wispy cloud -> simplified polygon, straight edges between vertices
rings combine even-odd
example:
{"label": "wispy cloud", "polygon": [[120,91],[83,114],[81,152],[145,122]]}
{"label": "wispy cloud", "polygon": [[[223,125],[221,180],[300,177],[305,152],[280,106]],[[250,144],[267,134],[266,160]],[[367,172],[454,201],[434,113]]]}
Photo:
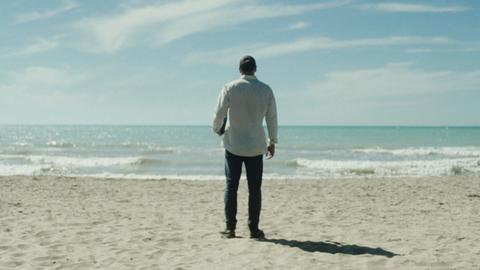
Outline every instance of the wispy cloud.
{"label": "wispy cloud", "polygon": [[87,48],[96,51],[112,53],[128,46],[133,42],[141,40],[161,46],[181,38],[197,33],[205,32],[229,27],[256,20],[302,14],[306,12],[338,7],[346,4],[350,1],[325,2],[312,4],[298,4],[294,5],[271,3],[260,4],[253,0],[248,1],[234,0],[219,1],[211,0],[182,0],[168,3],[138,7],[124,8],[120,13],[111,15],[107,17],[98,17],[85,19],[76,23],[75,27],[81,31],[86,41]]}
{"label": "wispy cloud", "polygon": [[311,37],[303,38],[292,41],[280,43],[245,45],[221,50],[191,53],[186,57],[186,61],[192,63],[200,61],[207,61],[229,65],[236,62],[239,55],[250,54],[262,58],[270,58],[284,55],[311,51],[324,50],[349,49],[357,49],[373,47],[410,45],[429,44],[447,44],[452,41],[445,37],[432,37],[410,36],[395,36],[391,37],[371,38],[360,39],[340,40],[324,37]]}
{"label": "wispy cloud", "polygon": [[25,86],[29,86],[34,89],[36,88],[63,87],[81,82],[84,78],[84,74],[73,73],[73,72],[63,69],[55,68],[44,66],[32,66],[27,68],[20,72],[16,72],[11,74],[11,79],[15,82],[21,82],[21,84]]}
{"label": "wispy cloud", "polygon": [[379,68],[371,68],[346,71],[337,71],[326,74],[325,79],[309,87],[313,94],[340,96],[347,99],[364,99],[395,96],[405,96],[418,94],[435,93],[457,91],[477,91],[480,84],[480,70],[465,72],[459,72],[447,70],[425,70],[414,68],[413,63],[391,63]]}
{"label": "wispy cloud", "polygon": [[433,51],[432,49],[428,48],[409,48],[404,50],[405,53],[413,54],[420,53],[429,53]]}
{"label": "wispy cloud", "polygon": [[477,47],[469,47],[462,50],[462,51],[467,52],[480,52],[480,46],[475,46]]}
{"label": "wispy cloud", "polygon": [[58,38],[47,39],[43,38],[36,38],[32,43],[20,48],[13,50],[12,50],[5,55],[5,56],[9,57],[14,56],[21,56],[30,55],[43,52],[49,51],[59,47],[60,43],[59,44]]}
{"label": "wispy cloud", "polygon": [[79,6],[78,5],[77,3],[71,0],[63,0],[60,6],[56,8],[46,11],[36,11],[28,13],[20,14],[16,16],[16,21],[19,23],[24,23],[39,20],[47,19],[53,17],[57,15],[71,10]]}
{"label": "wispy cloud", "polygon": [[310,24],[304,21],[301,21],[297,22],[288,26],[288,27],[284,29],[286,30],[298,30],[307,28]]}
{"label": "wispy cloud", "polygon": [[3,98],[2,102],[13,105],[24,102],[26,100],[41,102],[56,103],[53,101],[65,102],[70,102],[76,99],[84,93],[76,93],[73,89],[86,80],[87,76],[85,73],[74,72],[68,69],[64,69],[45,66],[31,66],[24,69],[16,71],[6,71],[0,72],[0,93]]}
{"label": "wispy cloud", "polygon": [[375,11],[382,12],[389,12],[391,13],[398,12],[427,13],[449,13],[462,12],[470,9],[469,8],[461,5],[439,6],[429,5],[423,4],[419,4],[399,3],[394,2],[390,3],[386,3],[370,4],[359,5],[358,7],[362,9]]}

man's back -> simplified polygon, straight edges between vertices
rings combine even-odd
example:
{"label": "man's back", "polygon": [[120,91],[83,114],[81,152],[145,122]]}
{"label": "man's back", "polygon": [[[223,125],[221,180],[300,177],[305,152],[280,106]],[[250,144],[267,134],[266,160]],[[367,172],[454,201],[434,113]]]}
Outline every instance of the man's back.
{"label": "man's back", "polygon": [[254,156],[264,154],[267,144],[263,127],[263,119],[266,118],[270,141],[275,144],[277,139],[276,106],[274,96],[270,87],[257,79],[254,75],[244,75],[239,79],[231,82],[225,85],[220,96],[214,122],[214,130],[222,121],[224,115],[228,114],[229,123],[225,131],[223,142],[225,148],[229,151],[237,155],[246,156]]}

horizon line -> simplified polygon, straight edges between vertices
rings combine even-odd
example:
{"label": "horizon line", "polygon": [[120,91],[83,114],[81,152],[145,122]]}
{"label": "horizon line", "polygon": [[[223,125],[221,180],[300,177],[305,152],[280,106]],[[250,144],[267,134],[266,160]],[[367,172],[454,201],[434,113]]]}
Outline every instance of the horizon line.
{"label": "horizon line", "polygon": [[[418,127],[441,128],[480,128],[480,125],[415,125],[359,125],[357,124],[353,125],[345,124],[347,125],[339,124],[303,124],[305,125],[297,124],[288,124],[284,125],[277,125],[280,127],[357,127],[361,128],[368,127],[381,127],[404,128]],[[42,123],[29,123],[25,124],[11,123],[0,123],[0,126],[140,126],[151,126],[178,127],[211,127],[210,125],[200,124],[93,124],[79,123],[81,124],[73,123],[68,124],[64,123],[48,123],[50,124]]]}

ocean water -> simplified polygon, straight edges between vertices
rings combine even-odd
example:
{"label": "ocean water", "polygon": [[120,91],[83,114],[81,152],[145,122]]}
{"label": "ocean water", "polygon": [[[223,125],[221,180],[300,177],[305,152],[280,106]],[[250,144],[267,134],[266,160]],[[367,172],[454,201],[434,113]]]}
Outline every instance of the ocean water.
{"label": "ocean water", "polygon": [[[111,178],[164,179],[188,179],[193,180],[214,179],[223,180],[224,151],[220,143],[220,137],[212,133],[211,128],[207,126],[87,126],[61,125],[57,126],[29,125],[25,126],[11,125],[0,125],[0,175],[39,175],[90,176]],[[409,177],[475,175],[480,175],[480,127],[323,127],[279,127],[279,143],[275,158],[264,162],[264,178],[269,179],[321,179],[383,177],[393,178],[400,177]]]}

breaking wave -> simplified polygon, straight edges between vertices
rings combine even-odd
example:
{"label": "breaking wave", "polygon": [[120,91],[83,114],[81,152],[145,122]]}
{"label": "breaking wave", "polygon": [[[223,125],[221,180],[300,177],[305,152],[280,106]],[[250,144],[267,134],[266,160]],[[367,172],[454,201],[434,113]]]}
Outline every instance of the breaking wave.
{"label": "breaking wave", "polygon": [[299,169],[303,169],[313,175],[320,177],[335,177],[351,175],[352,176],[378,176],[385,177],[408,176],[441,176],[471,174],[480,174],[480,159],[476,158],[447,159],[431,160],[413,160],[391,161],[373,161],[367,160],[363,161],[357,160],[345,160],[341,161],[331,160],[313,160],[300,158],[295,160]]}
{"label": "breaking wave", "polygon": [[388,149],[379,147],[377,148],[353,149],[352,151],[353,153],[368,154],[382,154],[398,156],[439,156],[462,157],[480,157],[480,147],[426,147],[412,148]]}
{"label": "breaking wave", "polygon": [[73,143],[64,141],[59,141],[51,140],[53,141],[49,141],[45,144],[49,147],[60,148],[73,148],[77,146]]}

